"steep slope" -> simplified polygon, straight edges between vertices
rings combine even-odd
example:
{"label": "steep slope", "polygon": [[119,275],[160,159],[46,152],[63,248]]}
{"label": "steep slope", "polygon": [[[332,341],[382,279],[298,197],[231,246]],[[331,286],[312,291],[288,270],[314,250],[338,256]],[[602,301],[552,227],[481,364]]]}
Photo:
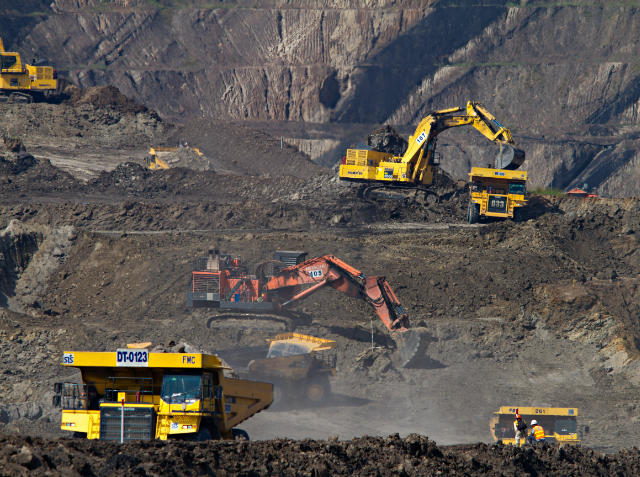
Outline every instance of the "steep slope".
{"label": "steep slope", "polygon": [[[585,181],[604,195],[638,195],[637,181],[625,182],[620,175],[635,175],[636,149],[627,142],[639,127],[640,74],[634,57],[640,33],[638,8],[629,0],[612,5],[596,1],[578,1],[566,6],[549,1],[513,6],[505,1],[479,2],[475,0],[415,2],[356,1],[228,2],[205,7],[192,0],[152,2],[141,0],[55,0],[27,29],[8,29],[8,43],[26,53],[52,57],[78,86],[115,84],[122,92],[153,109],[170,121],[185,122],[194,116],[245,121],[283,121],[278,134],[312,153],[321,164],[330,166],[339,159],[361,125],[386,123],[411,126],[432,109],[463,105],[469,99],[481,101],[529,147],[527,167],[535,185],[562,187]],[[447,133],[446,140],[452,146],[444,169],[462,179],[471,165],[482,165],[494,154],[491,144],[469,142],[465,136]],[[303,121],[318,124],[343,123],[342,137],[329,127],[326,134],[308,137],[285,126],[288,121]],[[615,165],[599,166],[608,156],[600,154],[609,146],[625,142],[624,153],[616,154]],[[33,0],[22,11],[40,8],[40,3]]]}

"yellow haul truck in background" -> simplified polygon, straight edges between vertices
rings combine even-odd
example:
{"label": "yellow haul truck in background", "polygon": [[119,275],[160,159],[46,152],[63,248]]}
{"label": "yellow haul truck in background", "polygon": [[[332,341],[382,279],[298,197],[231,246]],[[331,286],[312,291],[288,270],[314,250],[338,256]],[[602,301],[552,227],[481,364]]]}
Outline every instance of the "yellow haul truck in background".
{"label": "yellow haul truck in background", "polygon": [[1,37],[0,40],[0,102],[12,101],[29,103],[41,99],[44,95],[56,92],[58,88],[57,72],[53,67],[45,65],[46,59],[40,62],[33,60],[31,65],[23,61],[18,52],[6,52]]}
{"label": "yellow haul truck in background", "polygon": [[157,353],[144,349],[128,349],[111,352],[64,352],[62,366],[79,368],[83,383],[56,383],[54,404],[62,407],[61,428],[91,439],[126,441],[134,440],[179,438],[185,440],[232,439],[238,436],[248,437],[246,432],[235,427],[250,417],[270,406],[273,400],[273,384],[224,377],[225,368],[215,355],[195,353]]}
{"label": "yellow haul truck in background", "polygon": [[[535,419],[544,429],[546,443],[559,443],[576,444],[581,442],[577,424],[578,408],[559,408],[517,407],[506,406],[500,408],[495,417],[490,420],[490,431],[495,441],[501,441],[505,444],[515,444],[515,434],[514,425],[516,412],[520,414],[528,426],[528,433],[531,429],[531,421]],[[584,432],[589,432],[587,427]]]}
{"label": "yellow haul truck in background", "polygon": [[477,223],[481,217],[495,217],[510,218],[517,222],[522,221],[524,208],[527,204],[526,193],[527,172],[523,171],[473,167],[470,173],[470,200],[467,215],[467,219],[470,224]]}
{"label": "yellow haul truck in background", "polygon": [[301,398],[311,403],[320,403],[328,398],[331,392],[329,377],[336,376],[336,366],[337,358],[336,354],[326,355],[326,353],[336,348],[336,341],[295,333],[285,333],[268,340],[266,345],[246,347],[217,351],[216,354],[225,360],[240,376],[274,383],[274,406],[289,397],[294,399]]}

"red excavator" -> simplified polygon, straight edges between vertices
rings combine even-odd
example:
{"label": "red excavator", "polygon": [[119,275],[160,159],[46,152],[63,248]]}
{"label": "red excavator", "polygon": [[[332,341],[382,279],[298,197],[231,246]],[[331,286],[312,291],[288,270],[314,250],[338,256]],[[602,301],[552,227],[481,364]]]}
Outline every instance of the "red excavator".
{"label": "red excavator", "polygon": [[[384,276],[365,277],[362,272],[331,255],[327,255],[306,260],[306,252],[275,251],[273,260],[257,264],[254,274],[250,275],[241,258],[220,254],[218,250],[211,250],[208,257],[198,258],[194,263],[190,288],[187,294],[187,307],[211,307],[247,311],[259,311],[281,312],[295,303],[307,298],[324,287],[329,286],[349,296],[369,303],[391,332],[404,364],[408,363],[419,347],[420,337],[418,333],[409,329],[409,317]],[[303,290],[304,285],[312,286]]]}

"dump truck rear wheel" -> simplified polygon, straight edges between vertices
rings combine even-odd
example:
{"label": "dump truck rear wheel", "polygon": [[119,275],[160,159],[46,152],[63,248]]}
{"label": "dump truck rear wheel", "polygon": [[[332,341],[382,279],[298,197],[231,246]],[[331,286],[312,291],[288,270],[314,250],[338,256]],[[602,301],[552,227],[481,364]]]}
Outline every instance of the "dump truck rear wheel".
{"label": "dump truck rear wheel", "polygon": [[478,223],[479,217],[479,205],[472,202],[470,202],[469,205],[467,215],[467,219],[469,224],[474,224]]}
{"label": "dump truck rear wheel", "polygon": [[272,405],[275,406],[279,405],[282,401],[284,396],[284,391],[283,387],[277,384],[275,384],[273,390],[273,400]]}
{"label": "dump truck rear wheel", "polygon": [[327,398],[330,393],[330,386],[328,380],[325,378],[317,377],[307,381],[305,388],[305,398],[313,403],[319,403],[323,401]]}
{"label": "dump truck rear wheel", "polygon": [[234,440],[243,440],[250,441],[249,434],[245,431],[246,430],[233,428],[232,431],[232,435]]}

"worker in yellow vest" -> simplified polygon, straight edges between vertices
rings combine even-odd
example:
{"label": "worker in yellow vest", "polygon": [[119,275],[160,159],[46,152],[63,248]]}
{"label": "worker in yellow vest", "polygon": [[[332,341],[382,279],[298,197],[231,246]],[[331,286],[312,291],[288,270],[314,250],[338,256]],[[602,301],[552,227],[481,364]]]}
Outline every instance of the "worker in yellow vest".
{"label": "worker in yellow vest", "polygon": [[545,435],[543,427],[539,425],[536,420],[532,420],[531,423],[532,429],[527,441],[531,444],[538,443],[545,443]]}

